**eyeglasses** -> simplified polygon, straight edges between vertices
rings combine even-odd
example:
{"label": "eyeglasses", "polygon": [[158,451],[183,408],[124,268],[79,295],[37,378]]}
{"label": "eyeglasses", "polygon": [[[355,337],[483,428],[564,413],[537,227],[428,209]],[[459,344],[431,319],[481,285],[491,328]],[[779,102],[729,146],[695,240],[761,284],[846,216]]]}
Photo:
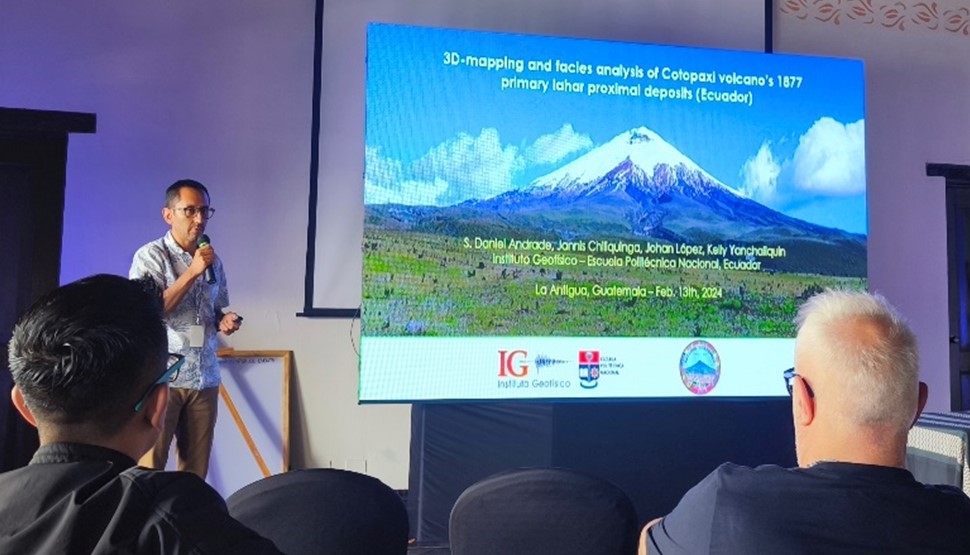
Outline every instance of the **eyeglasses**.
{"label": "eyeglasses", "polygon": [[210,219],[215,214],[215,209],[207,206],[196,207],[194,206],[188,206],[186,207],[176,207],[171,209],[174,211],[182,211],[187,218],[193,218],[197,215],[201,215],[202,218],[206,220]]}
{"label": "eyeglasses", "polygon": [[179,374],[180,369],[184,362],[185,358],[182,354],[169,353],[166,368],[158,378],[144,393],[139,399],[134,408],[135,412],[140,411],[143,407],[149,396],[157,386],[176,380]]}
{"label": "eyeglasses", "polygon": [[807,390],[810,397],[814,399],[814,392],[806,379],[796,372],[794,367],[784,370],[783,375],[789,395],[791,396],[793,392],[793,386],[792,381],[795,376],[799,376],[805,384]]}

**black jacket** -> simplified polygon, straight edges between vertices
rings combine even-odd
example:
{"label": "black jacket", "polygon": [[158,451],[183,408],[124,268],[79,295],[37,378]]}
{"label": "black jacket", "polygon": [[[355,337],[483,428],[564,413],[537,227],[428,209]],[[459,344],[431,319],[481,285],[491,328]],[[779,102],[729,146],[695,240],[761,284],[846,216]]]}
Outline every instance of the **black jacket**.
{"label": "black jacket", "polygon": [[137,467],[134,461],[122,453],[91,445],[61,443],[41,446],[28,466],[0,474],[0,554],[106,554],[110,553],[153,554],[280,554],[272,543],[230,517],[220,494],[195,475],[187,472],[160,472]]}

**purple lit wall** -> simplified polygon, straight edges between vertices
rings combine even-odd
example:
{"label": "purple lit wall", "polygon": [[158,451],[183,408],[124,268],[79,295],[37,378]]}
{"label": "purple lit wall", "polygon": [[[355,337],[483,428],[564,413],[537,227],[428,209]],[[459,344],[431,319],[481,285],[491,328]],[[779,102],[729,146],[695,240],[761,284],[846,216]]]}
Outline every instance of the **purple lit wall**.
{"label": "purple lit wall", "polygon": [[[3,7],[0,59],[0,102],[7,106],[96,112],[98,117],[98,134],[72,139],[67,192],[62,279],[67,281],[98,271],[125,273],[135,248],[166,230],[159,216],[164,188],[178,177],[195,177],[210,186],[218,213],[211,226],[213,242],[231,269],[233,258],[280,250],[267,247],[299,240],[308,172],[308,152],[313,2],[289,2],[285,6],[251,1],[245,9],[225,9],[226,2],[135,4],[116,1],[86,5],[68,2],[38,3],[13,1]],[[264,271],[269,280],[272,264],[247,266],[247,273]],[[293,227],[294,237],[279,223],[282,215]]]}
{"label": "purple lit wall", "polygon": [[[322,452],[312,454],[298,377],[292,384],[294,431],[291,460],[294,466],[343,466],[346,459],[370,460],[370,471],[397,485],[406,481],[407,440],[378,439],[380,447],[392,455],[371,454],[360,440],[348,446],[335,436],[345,432],[369,437],[387,412],[405,412],[403,406],[363,412],[354,405],[355,373],[347,322],[338,322],[339,333],[330,331],[325,322],[300,321],[294,316],[302,305],[309,161],[314,0],[281,3],[232,1],[141,3],[114,1],[96,3],[52,2],[42,4],[15,0],[0,7],[0,106],[97,113],[97,133],[70,138],[61,279],[64,283],[95,272],[126,274],[136,248],[162,235],[167,229],[160,214],[165,188],[177,178],[192,177],[208,185],[217,212],[207,230],[228,271],[233,308],[246,316],[246,324],[226,345],[247,350],[291,350],[312,396],[305,402],[315,406],[326,398],[327,410],[341,412],[353,423],[336,432],[317,432]],[[317,347],[322,336],[339,337],[328,349]],[[325,389],[321,383],[336,382],[347,385]],[[322,421],[337,421],[330,413]]]}

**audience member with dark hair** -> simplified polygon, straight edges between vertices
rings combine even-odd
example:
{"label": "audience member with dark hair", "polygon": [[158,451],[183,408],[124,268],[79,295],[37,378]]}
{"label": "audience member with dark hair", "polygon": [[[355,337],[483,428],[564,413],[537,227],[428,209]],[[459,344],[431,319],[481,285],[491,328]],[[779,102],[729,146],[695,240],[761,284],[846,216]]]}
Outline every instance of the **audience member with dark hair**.
{"label": "audience member with dark hair", "polygon": [[129,280],[118,276],[98,275],[66,285],[44,296],[20,318],[9,344],[9,364],[15,384],[11,394],[14,404],[26,420],[37,427],[41,445],[28,466],[0,474],[0,553],[75,554],[137,553],[179,554],[225,553],[240,554],[279,554],[273,544],[229,516],[223,498],[199,477],[187,472],[160,472],[137,467],[134,462],[154,444],[160,432],[168,403],[168,383],[178,372],[183,361],[180,355],[168,355],[160,289],[150,280]]}
{"label": "audience member with dark hair", "polygon": [[861,292],[827,291],[809,299],[799,310],[794,369],[786,373],[792,398],[798,468],[791,469],[768,465],[752,468],[725,463],[689,491],[670,514],[647,525],[641,534],[640,553],[659,554],[843,553],[970,554],[970,499],[957,487],[921,485],[905,468],[907,436],[927,400],[927,387],[918,380],[919,362],[916,338],[902,318],[881,296]]}

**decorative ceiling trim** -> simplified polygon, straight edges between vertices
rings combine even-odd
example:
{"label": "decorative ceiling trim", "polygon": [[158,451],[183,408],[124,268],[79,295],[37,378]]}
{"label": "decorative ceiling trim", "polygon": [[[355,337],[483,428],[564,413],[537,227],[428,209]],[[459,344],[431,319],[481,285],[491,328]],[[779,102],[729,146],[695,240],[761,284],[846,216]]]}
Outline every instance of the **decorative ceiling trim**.
{"label": "decorative ceiling trim", "polygon": [[820,22],[841,25],[845,23],[855,23],[880,26],[901,31],[917,28],[933,31],[940,31],[970,37],[970,9],[965,6],[942,6],[946,2],[865,0],[782,0],[779,4],[781,13],[805,20],[813,19]]}

